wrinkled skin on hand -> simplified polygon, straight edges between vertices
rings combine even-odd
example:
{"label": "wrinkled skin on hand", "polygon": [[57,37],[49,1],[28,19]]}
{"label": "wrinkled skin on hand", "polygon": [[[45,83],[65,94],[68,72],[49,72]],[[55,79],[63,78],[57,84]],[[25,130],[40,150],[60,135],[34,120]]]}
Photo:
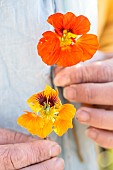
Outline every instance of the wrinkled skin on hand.
{"label": "wrinkled skin on hand", "polygon": [[113,58],[111,58],[106,60],[100,61],[98,61],[86,64],[81,64],[74,66],[66,68],[56,68],[55,71],[56,76],[55,77],[54,81],[55,85],[59,86],[64,87],[63,93],[64,97],[70,101],[83,103],[87,104],[85,106],[78,109],[76,116],[77,119],[80,123],[88,125],[89,127],[86,131],[86,135],[92,139],[97,143],[103,147],[108,148],[113,148]]}
{"label": "wrinkled skin on hand", "polygon": [[58,170],[56,169],[63,170],[64,168],[64,162],[61,158],[57,158],[57,157],[61,150],[59,145],[56,143],[52,141],[46,140],[38,140],[31,137],[27,135],[13,131],[5,129],[0,129],[0,169],[3,170],[33,170],[37,169],[44,170]]}

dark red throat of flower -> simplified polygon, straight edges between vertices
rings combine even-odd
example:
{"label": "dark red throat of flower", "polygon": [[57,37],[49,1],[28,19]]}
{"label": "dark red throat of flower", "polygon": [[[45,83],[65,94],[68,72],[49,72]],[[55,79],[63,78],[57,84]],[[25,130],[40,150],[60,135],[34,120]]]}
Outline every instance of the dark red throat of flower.
{"label": "dark red throat of flower", "polygon": [[51,107],[52,107],[56,104],[57,100],[58,99],[54,96],[49,96],[48,98],[42,94],[38,94],[37,98],[40,105],[45,106],[43,105],[47,104]]}

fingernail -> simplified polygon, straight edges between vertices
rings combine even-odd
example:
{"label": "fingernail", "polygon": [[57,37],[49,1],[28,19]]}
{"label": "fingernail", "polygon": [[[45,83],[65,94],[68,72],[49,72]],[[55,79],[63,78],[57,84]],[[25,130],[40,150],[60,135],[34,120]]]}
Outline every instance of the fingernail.
{"label": "fingernail", "polygon": [[87,129],[85,133],[88,137],[95,140],[97,137],[97,131],[94,129]]}
{"label": "fingernail", "polygon": [[63,96],[67,99],[68,99],[72,101],[75,101],[76,99],[76,90],[72,87],[66,87],[65,89],[64,87]]}
{"label": "fingernail", "polygon": [[61,147],[58,145],[53,145],[51,148],[50,153],[51,157],[56,156],[61,153]]}
{"label": "fingernail", "polygon": [[86,122],[90,120],[90,116],[89,113],[83,110],[79,110],[78,112],[77,110],[76,116],[77,120],[81,122]]}
{"label": "fingernail", "polygon": [[70,83],[70,78],[65,76],[60,77],[62,76],[56,76],[54,80],[54,84],[57,86],[64,86]]}
{"label": "fingernail", "polygon": [[64,168],[64,160],[61,158],[56,158],[55,165],[56,163],[57,168],[55,169],[59,169],[63,170]]}

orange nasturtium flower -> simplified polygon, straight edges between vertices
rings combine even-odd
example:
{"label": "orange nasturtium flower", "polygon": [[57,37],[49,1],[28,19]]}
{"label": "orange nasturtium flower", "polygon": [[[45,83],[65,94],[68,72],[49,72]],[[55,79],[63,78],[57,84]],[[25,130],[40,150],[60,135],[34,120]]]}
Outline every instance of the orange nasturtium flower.
{"label": "orange nasturtium flower", "polygon": [[70,12],[65,13],[67,14],[56,13],[48,17],[48,23],[52,25],[54,28],[54,32],[50,31],[45,32],[42,34],[43,36],[39,41],[38,45],[37,46],[38,53],[41,57],[44,62],[49,65],[57,64],[58,66],[62,66],[66,67],[67,66],[71,66],[83,61],[90,59],[94,54],[98,48],[99,46],[97,38],[97,36],[92,34],[86,34],[90,29],[90,24],[89,19],[82,15],[78,16],[76,16]]}
{"label": "orange nasturtium flower", "polygon": [[57,135],[61,136],[69,129],[67,128],[72,128],[72,120],[74,117],[76,110],[72,104],[64,104],[63,106],[58,96],[58,90],[55,90],[51,88],[48,84],[44,90],[44,91],[38,93],[31,96],[27,101],[28,105],[29,105],[33,112],[27,112],[19,117],[17,121],[19,125],[27,129],[31,134],[36,135],[42,138],[43,138],[47,137],[53,130]]}

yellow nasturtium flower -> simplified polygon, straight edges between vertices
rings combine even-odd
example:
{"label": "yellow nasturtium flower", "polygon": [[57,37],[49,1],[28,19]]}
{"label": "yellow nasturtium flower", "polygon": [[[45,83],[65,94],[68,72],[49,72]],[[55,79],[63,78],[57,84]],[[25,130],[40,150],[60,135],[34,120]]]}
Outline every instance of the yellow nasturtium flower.
{"label": "yellow nasturtium flower", "polygon": [[28,104],[32,110],[32,112],[27,112],[19,117],[17,121],[19,125],[27,129],[32,135],[36,135],[42,138],[43,138],[47,137],[53,130],[58,136],[62,136],[68,129],[73,127],[72,122],[72,120],[74,117],[76,110],[72,104],[64,104],[63,106],[58,96],[58,90],[54,90],[49,86],[47,84],[44,90],[44,91],[38,93],[31,96],[27,101]]}

